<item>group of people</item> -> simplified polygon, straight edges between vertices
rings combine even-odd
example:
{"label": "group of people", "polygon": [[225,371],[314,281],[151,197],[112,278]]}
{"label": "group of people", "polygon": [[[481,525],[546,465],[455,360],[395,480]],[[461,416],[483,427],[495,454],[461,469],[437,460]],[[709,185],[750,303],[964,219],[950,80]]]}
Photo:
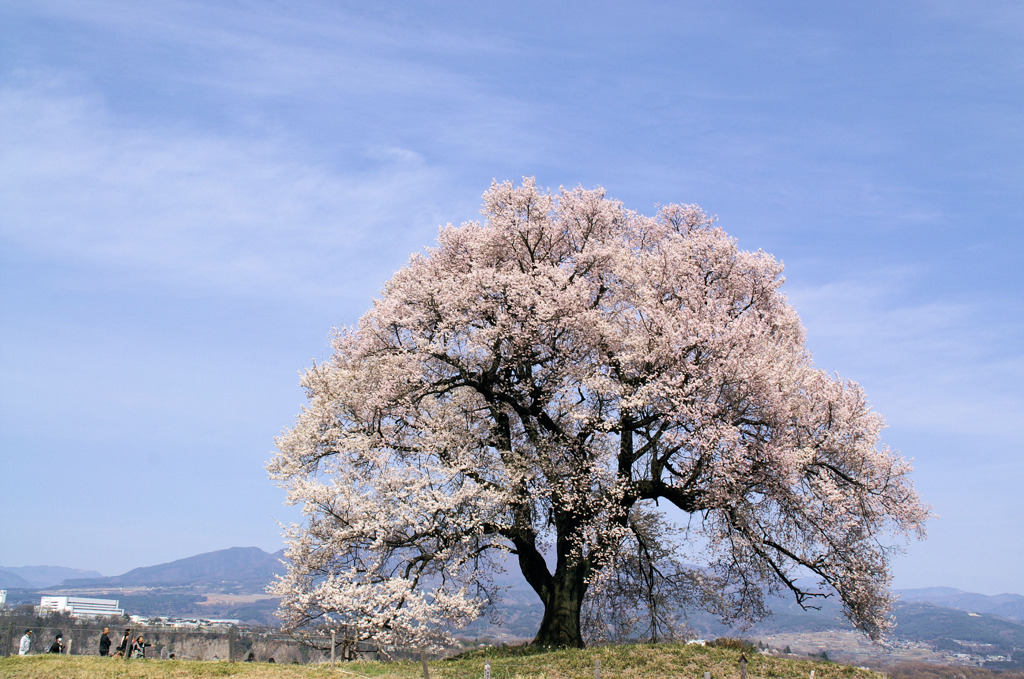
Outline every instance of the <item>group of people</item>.
{"label": "group of people", "polygon": [[138,637],[132,637],[130,629],[125,629],[124,634],[113,654],[109,653],[112,642],[109,636],[109,628],[104,628],[103,633],[100,638],[99,647],[99,652],[100,656],[104,656],[113,655],[113,657],[129,658],[145,658],[146,648],[152,645],[146,642],[143,634],[139,634]]}
{"label": "group of people", "polygon": [[[144,635],[140,634],[136,637],[132,637],[130,629],[126,629],[120,642],[112,655],[111,650],[112,642],[109,636],[109,628],[105,627],[99,641],[99,655],[126,658],[145,658],[146,648],[152,645],[144,641]],[[20,641],[19,648],[19,655],[24,656],[30,654],[32,643],[32,630],[27,628]],[[57,633],[48,650],[49,653],[63,653],[67,650],[61,634]]]}
{"label": "group of people", "polygon": [[[26,629],[24,634],[21,638],[19,645],[19,655],[23,656],[28,655],[31,649],[33,633],[31,629]],[[48,653],[55,653],[57,654],[66,652],[66,646],[63,641],[62,634],[57,633],[54,640],[48,648]]]}
{"label": "group of people", "polygon": [[[130,629],[125,629],[124,634],[119,644],[111,651],[112,641],[109,635],[109,628],[105,627],[99,641],[99,655],[105,657],[134,658],[145,658],[146,649],[152,645],[146,642],[143,634],[133,637]],[[18,654],[24,656],[29,654],[31,650],[33,633],[31,629],[26,629],[20,641]],[[53,642],[48,649],[48,653],[65,653],[67,648],[65,644],[61,633],[57,633]],[[250,651],[244,662],[255,662],[255,653]],[[270,657],[267,662],[274,663],[274,658]],[[168,658],[175,659],[173,652]]]}
{"label": "group of people", "polygon": [[[31,649],[32,639],[32,629],[26,629],[24,634],[21,638],[19,645],[19,655],[28,655]],[[62,634],[58,633],[47,651],[50,653],[65,653],[66,647],[63,641]]]}

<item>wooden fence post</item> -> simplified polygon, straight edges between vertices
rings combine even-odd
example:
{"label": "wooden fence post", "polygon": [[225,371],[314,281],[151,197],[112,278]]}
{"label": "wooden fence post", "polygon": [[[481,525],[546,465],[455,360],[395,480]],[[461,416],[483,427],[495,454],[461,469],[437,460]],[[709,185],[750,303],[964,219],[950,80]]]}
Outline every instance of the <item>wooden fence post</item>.
{"label": "wooden fence post", "polygon": [[330,656],[331,668],[334,669],[335,667],[335,656],[336,638],[336,634],[333,629],[331,632],[331,652]]}

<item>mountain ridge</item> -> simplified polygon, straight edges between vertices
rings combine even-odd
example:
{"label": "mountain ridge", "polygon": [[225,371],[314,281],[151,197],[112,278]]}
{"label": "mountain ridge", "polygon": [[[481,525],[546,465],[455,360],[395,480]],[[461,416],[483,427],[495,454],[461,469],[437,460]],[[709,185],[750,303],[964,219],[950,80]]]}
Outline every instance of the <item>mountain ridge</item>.
{"label": "mountain ridge", "polygon": [[903,590],[899,590],[900,601],[904,603],[926,603],[967,612],[983,613],[1019,622],[1024,622],[1024,596],[1010,593],[994,595],[986,595],[968,592],[949,587],[932,587]]}
{"label": "mountain ridge", "polygon": [[204,553],[153,566],[135,568],[121,575],[105,577],[68,579],[59,584],[63,588],[159,587],[186,586],[195,587],[233,585],[248,591],[262,591],[274,576],[284,572],[283,550],[273,553],[268,553],[258,547],[232,547],[227,549]]}
{"label": "mountain ridge", "polygon": [[13,588],[43,588],[57,585],[69,578],[87,578],[104,577],[99,573],[95,571],[56,566],[42,565],[38,566],[24,566],[18,567],[0,566],[0,587]]}
{"label": "mountain ridge", "polygon": [[[151,566],[138,567],[119,575],[103,576],[97,572],[58,566],[0,566],[0,587],[16,589],[65,587],[78,588],[147,586],[203,586],[233,582],[250,586],[258,585],[260,592],[276,576],[284,572],[284,549],[270,553],[258,547],[230,547]],[[991,595],[969,592],[951,587],[927,587],[898,589],[899,603],[928,603],[958,610],[989,614],[1024,623],[1024,595],[1009,593]],[[507,580],[511,590],[533,594],[524,581],[520,583],[513,573]]]}
{"label": "mountain ridge", "polygon": [[0,588],[11,589],[27,589],[33,587],[31,583],[21,576],[16,573],[1,567],[0,568]]}
{"label": "mountain ridge", "polygon": [[[269,553],[257,547],[231,547],[152,566],[136,568],[117,576],[66,579],[54,587],[31,588],[70,594],[98,595],[105,591],[112,595],[121,590],[136,588],[146,591],[121,591],[120,597],[128,607],[140,613],[163,614],[186,608],[195,615],[201,608],[207,615],[270,622],[277,601],[266,595],[266,588],[275,576],[284,572],[284,550]],[[897,589],[896,615],[902,632],[923,636],[933,633],[951,635],[953,629],[962,630],[960,638],[969,636],[968,629],[978,628],[1017,638],[1024,620],[1024,596],[1015,594],[985,595],[947,587]],[[774,616],[754,625],[751,631],[847,629],[850,624],[842,618],[839,602],[832,597],[825,600],[821,611],[804,612],[791,600],[781,598],[771,603]],[[540,604],[532,590],[511,571],[503,581],[508,588],[498,608],[509,609],[529,627],[540,614]],[[729,631],[697,612],[690,621],[708,633],[725,634]],[[0,584],[9,575],[7,588],[28,590],[16,569],[0,567]],[[217,592],[251,597],[248,611],[240,608],[243,597],[231,597],[214,606]],[[988,617],[1006,620],[1019,627],[1002,629],[999,622]],[[47,567],[52,572],[83,573],[79,570]],[[17,597],[26,603],[33,597],[27,591]]]}

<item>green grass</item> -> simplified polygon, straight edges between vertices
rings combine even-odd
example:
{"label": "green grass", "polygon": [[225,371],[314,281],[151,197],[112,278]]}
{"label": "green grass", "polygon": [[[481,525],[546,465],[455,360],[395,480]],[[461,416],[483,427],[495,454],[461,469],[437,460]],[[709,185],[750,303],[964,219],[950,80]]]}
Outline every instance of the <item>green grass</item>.
{"label": "green grass", "polygon": [[[491,679],[594,679],[595,660],[600,659],[600,679],[703,679],[704,672],[710,672],[713,679],[739,679],[739,651],[733,649],[667,644],[663,645],[633,645],[561,650],[540,653],[520,647],[475,651],[453,659],[436,661],[429,663],[430,679],[483,679],[485,662],[491,662]],[[422,665],[417,662],[338,662],[334,671],[327,665],[303,665],[153,660],[121,660],[84,656],[38,656],[0,658],[0,677],[7,679],[142,679],[171,679],[197,677],[231,677],[261,679],[319,678],[358,679],[417,679],[422,677]],[[878,679],[878,674],[832,663],[784,659],[748,653],[747,679],[809,679],[811,670],[815,670],[815,679]]]}

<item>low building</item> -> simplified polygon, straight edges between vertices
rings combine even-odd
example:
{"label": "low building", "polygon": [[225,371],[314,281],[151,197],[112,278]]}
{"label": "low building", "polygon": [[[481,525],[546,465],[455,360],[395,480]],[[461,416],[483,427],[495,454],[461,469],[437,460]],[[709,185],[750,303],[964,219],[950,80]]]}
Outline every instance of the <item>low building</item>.
{"label": "low building", "polygon": [[119,601],[115,600],[62,596],[42,596],[39,607],[40,613],[53,612],[65,613],[73,617],[123,616],[124,610],[118,607]]}

